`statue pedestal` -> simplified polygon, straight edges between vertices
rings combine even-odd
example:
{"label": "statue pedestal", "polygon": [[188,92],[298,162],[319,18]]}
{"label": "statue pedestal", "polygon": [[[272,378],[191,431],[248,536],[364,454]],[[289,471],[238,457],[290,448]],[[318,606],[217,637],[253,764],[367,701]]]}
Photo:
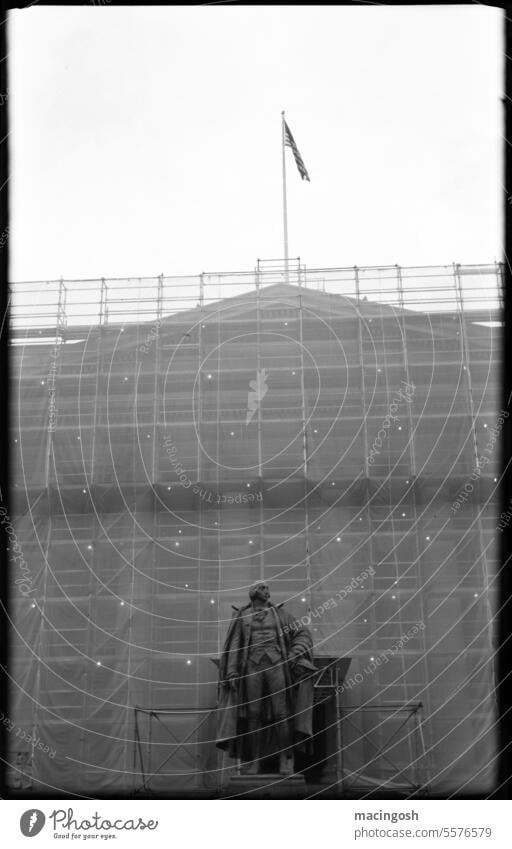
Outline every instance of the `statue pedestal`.
{"label": "statue pedestal", "polygon": [[261,773],[253,775],[242,775],[232,776],[223,794],[223,798],[266,799],[302,799],[306,797],[307,790],[305,780],[302,774],[283,775],[276,773]]}

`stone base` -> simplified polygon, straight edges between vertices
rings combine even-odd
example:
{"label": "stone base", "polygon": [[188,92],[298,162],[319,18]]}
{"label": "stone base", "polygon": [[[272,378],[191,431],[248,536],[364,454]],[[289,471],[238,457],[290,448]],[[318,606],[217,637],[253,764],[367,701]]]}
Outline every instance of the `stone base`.
{"label": "stone base", "polygon": [[276,773],[232,776],[223,794],[223,798],[266,799],[302,799],[306,797],[307,791],[305,779],[301,774],[283,775]]}

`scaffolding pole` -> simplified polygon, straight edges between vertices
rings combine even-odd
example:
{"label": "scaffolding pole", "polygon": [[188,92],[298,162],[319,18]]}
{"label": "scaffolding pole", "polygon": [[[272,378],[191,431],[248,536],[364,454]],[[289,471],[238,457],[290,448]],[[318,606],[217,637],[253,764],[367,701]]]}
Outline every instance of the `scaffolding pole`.
{"label": "scaffolding pole", "polygon": [[[454,280],[461,318],[460,322],[462,346],[463,362],[467,377],[466,384],[467,388],[471,422],[474,462],[474,471],[477,475],[480,483],[481,469],[478,441],[476,426],[476,419],[469,351],[469,346],[464,311],[463,290],[460,273],[460,265],[453,263]],[[482,524],[480,504],[480,499],[478,499],[476,523],[481,555],[481,562],[485,591],[484,596],[486,603],[488,618],[487,626],[491,635],[491,646],[493,642],[493,632],[492,628],[493,616],[489,598],[489,575],[484,534]],[[480,487],[478,483],[476,487],[477,491]]]}
{"label": "scaffolding pole", "polygon": [[[405,485],[411,489],[413,517],[414,524],[418,527],[418,518],[416,494],[414,483],[416,478],[416,462],[414,438],[415,430],[412,409],[412,402],[408,402],[407,409],[409,434],[408,445],[408,456],[410,472]],[[397,263],[396,267],[399,307],[399,322],[405,378],[407,385],[411,385],[407,340],[407,331],[405,321],[405,302],[401,267]],[[414,561],[421,586],[425,585],[427,578],[422,575],[422,561],[417,532],[413,535],[414,543]],[[422,655],[425,680],[428,680],[429,673],[428,668],[428,649],[426,639],[425,630],[422,630],[420,638],[422,647]],[[424,595],[420,592],[419,599],[421,619],[424,624],[427,618]],[[430,695],[427,690],[423,695],[430,715]],[[408,741],[409,749],[412,758],[411,740]],[[404,670],[404,682],[405,680],[405,668]]]}
{"label": "scaffolding pole", "polygon": [[354,266],[354,274],[356,297],[357,320],[358,334],[358,352],[361,371],[361,396],[363,420],[362,424],[363,432],[364,468],[365,477],[368,481],[369,476],[368,449],[367,424],[366,395],[364,352],[364,347],[362,333],[362,323],[364,319],[360,311],[361,299],[359,277],[359,270],[357,266]]}
{"label": "scaffolding pole", "polygon": [[306,589],[308,606],[308,612],[310,615],[312,610],[311,587],[311,548],[309,524],[309,475],[308,452],[307,425],[305,388],[305,377],[304,348],[302,291],[298,294],[299,306],[299,336],[300,358],[301,366],[300,370],[301,378],[301,418],[302,440],[303,468],[304,492],[304,510],[305,520],[304,524],[305,540]]}
{"label": "scaffolding pole", "polygon": [[[259,283],[259,267],[256,273],[256,285],[255,289],[256,305],[256,358],[257,380],[259,382],[261,378],[261,336],[260,332],[261,312],[261,291]],[[264,554],[264,532],[263,528],[264,514],[262,501],[258,501],[259,525],[258,536],[259,558],[259,580],[265,581]],[[258,480],[262,486],[263,473],[262,450],[262,405],[261,400],[257,403],[257,445],[258,467]]]}
{"label": "scaffolding pole", "polygon": [[[202,467],[202,444],[203,435],[202,431],[203,413],[203,346],[204,342],[203,335],[204,285],[204,275],[200,274],[199,320],[197,324],[198,342],[197,391],[198,396],[197,403],[197,439],[196,472],[197,485],[200,491],[197,509],[198,513],[197,546],[197,606],[195,650],[196,654],[194,666],[195,672],[195,707],[199,708],[201,682],[200,667],[202,607],[202,572],[203,544],[203,527],[204,515],[202,493],[203,474]],[[216,616],[218,622],[220,614],[220,607],[219,596],[217,593],[216,604]],[[218,385],[220,376],[218,372],[215,378]],[[196,752],[196,759],[200,754]]]}

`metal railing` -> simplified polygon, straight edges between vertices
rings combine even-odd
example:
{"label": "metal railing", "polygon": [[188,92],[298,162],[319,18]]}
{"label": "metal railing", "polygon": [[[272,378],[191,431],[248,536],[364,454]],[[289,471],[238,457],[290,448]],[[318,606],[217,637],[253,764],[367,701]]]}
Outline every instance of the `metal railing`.
{"label": "metal railing", "polygon": [[387,305],[394,308],[420,312],[479,311],[490,313],[497,312],[502,304],[503,264],[459,265],[402,267],[397,265],[377,267],[323,268],[309,269],[298,260],[290,262],[287,285],[283,260],[258,260],[257,267],[251,271],[202,273],[194,276],[163,276],[134,278],[82,279],[14,282],[10,284],[10,307],[12,338],[29,337],[35,341],[46,342],[45,333],[54,341],[56,329],[60,333],[87,327],[156,321],[163,317],[201,308],[203,312],[217,303],[259,290],[261,298],[273,298],[272,286],[288,286],[288,296],[292,298],[305,290]]}

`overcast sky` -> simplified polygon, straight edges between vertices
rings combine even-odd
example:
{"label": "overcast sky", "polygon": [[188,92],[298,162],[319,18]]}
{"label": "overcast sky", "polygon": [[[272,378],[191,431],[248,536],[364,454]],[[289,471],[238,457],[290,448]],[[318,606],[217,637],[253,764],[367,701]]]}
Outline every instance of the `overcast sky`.
{"label": "overcast sky", "polygon": [[178,274],[252,269],[257,258],[282,257],[281,110],[285,108],[288,121],[312,181],[302,182],[288,148],[287,159],[290,256],[300,256],[308,267],[395,264],[487,263],[501,258],[502,58],[502,11],[483,7],[275,7],[117,8],[93,5],[75,8],[34,8],[10,13],[11,206],[12,210],[11,276],[13,280]]}

